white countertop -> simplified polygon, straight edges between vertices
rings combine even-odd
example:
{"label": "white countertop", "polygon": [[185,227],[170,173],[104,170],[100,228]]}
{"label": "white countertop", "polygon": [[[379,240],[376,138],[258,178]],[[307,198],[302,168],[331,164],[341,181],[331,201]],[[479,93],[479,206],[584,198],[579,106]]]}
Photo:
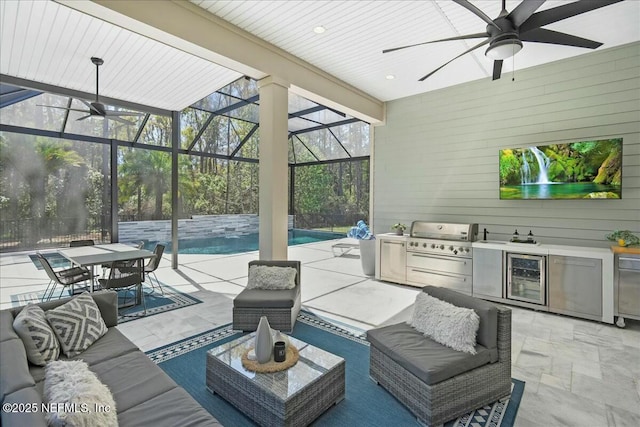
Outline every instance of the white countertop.
{"label": "white countertop", "polygon": [[480,248],[539,255],[556,255],[595,258],[612,258],[613,254],[609,248],[584,247],[578,246],[561,245],[539,244],[516,243],[500,241],[477,241],[472,244],[472,248]]}

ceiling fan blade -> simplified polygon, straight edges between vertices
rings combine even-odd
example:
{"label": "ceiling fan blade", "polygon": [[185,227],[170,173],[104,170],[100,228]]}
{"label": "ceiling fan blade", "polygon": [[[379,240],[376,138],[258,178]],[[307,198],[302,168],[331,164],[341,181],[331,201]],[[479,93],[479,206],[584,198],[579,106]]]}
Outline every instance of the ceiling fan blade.
{"label": "ceiling fan blade", "polygon": [[423,77],[419,79],[419,81],[423,81],[450,63],[462,56],[480,47],[489,43],[491,39],[486,39],[480,43],[470,48],[464,52],[457,56],[452,59]]}
{"label": "ceiling fan blade", "polygon": [[97,109],[90,103],[89,102],[82,99],[77,99],[84,104],[91,110],[99,114],[103,114]]}
{"label": "ceiling fan blade", "polygon": [[87,115],[79,118],[78,117],[77,121],[81,121],[91,117],[93,116],[90,114]]}
{"label": "ceiling fan blade", "polygon": [[467,9],[483,20],[488,24],[494,27],[499,30],[501,30],[499,26],[498,26],[483,12],[467,0],[453,0],[454,2]]}
{"label": "ceiling fan blade", "polygon": [[503,60],[495,60],[494,63],[492,80],[495,80],[500,79],[503,62]]}
{"label": "ceiling fan blade", "polygon": [[621,0],[600,0],[596,1],[586,0],[582,0],[542,11],[536,13],[530,16],[520,27],[520,31],[521,33],[572,17],[584,13],[623,1]]}
{"label": "ceiling fan blade", "polygon": [[72,108],[55,106],[43,105],[37,104],[37,106],[50,108],[59,109],[70,111],[74,111],[78,112],[87,113],[87,111],[85,110],[78,109]]}
{"label": "ceiling fan blade", "polygon": [[568,34],[542,28],[537,28],[526,32],[519,37],[521,41],[553,44],[586,48],[595,49],[601,46],[602,43],[591,40]]}
{"label": "ceiling fan blade", "polygon": [[387,53],[407,48],[412,47],[433,43],[448,41],[461,40],[477,38],[485,37],[489,37],[489,34],[485,33],[474,33],[476,34],[471,34],[442,39],[424,42],[405,46],[383,50],[382,53]]}
{"label": "ceiling fan blade", "polygon": [[124,112],[109,110],[105,110],[105,115],[110,117],[117,116],[138,116],[138,117],[146,115],[145,113],[135,112]]}
{"label": "ceiling fan blade", "polygon": [[518,27],[530,17],[546,0],[523,0],[514,10],[510,12],[507,18],[511,20],[515,27]]}

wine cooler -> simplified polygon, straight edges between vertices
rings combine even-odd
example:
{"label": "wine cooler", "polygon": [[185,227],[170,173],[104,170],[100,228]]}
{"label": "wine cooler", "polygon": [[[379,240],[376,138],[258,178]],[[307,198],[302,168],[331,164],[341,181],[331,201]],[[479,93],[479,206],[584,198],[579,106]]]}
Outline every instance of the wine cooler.
{"label": "wine cooler", "polygon": [[546,305],[546,257],[543,256],[507,253],[507,298],[510,299],[540,305]]}

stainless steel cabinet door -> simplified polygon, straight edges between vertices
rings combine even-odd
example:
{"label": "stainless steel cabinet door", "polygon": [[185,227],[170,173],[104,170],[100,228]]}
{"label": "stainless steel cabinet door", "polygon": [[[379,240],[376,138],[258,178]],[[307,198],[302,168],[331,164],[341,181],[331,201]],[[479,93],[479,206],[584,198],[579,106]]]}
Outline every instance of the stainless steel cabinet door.
{"label": "stainless steel cabinet door", "polygon": [[503,298],[503,251],[491,249],[474,248],[473,253],[473,295],[481,297],[486,296],[499,298]]}
{"label": "stainless steel cabinet door", "polygon": [[549,311],[578,316],[595,320],[600,320],[602,316],[602,260],[589,258],[575,257],[570,257],[551,255],[549,259]]}
{"label": "stainless steel cabinet door", "polygon": [[387,240],[381,239],[380,244],[380,278],[383,280],[404,284],[406,280],[406,247],[405,242],[394,240]]}

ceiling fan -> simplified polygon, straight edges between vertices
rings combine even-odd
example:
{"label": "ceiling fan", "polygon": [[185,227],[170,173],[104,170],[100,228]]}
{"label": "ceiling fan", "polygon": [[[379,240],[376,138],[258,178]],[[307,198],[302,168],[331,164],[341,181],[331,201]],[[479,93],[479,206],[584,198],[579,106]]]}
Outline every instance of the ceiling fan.
{"label": "ceiling fan", "polygon": [[511,13],[506,10],[506,0],[502,0],[502,10],[497,18],[491,19],[474,5],[467,0],[452,0],[456,3],[472,12],[487,23],[486,32],[464,35],[383,50],[383,54],[407,48],[438,42],[482,38],[487,38],[418,80],[423,81],[458,58],[482,46],[490,44],[484,55],[494,60],[493,75],[492,80],[500,79],[503,60],[512,56],[521,50],[523,46],[522,42],[534,42],[595,49],[603,44],[576,36],[547,29],[540,27],[606,6],[622,1],[623,0],[582,0],[534,13],[547,0],[523,0]]}
{"label": "ceiling fan", "polygon": [[96,57],[91,57],[91,61],[96,67],[96,93],[95,102],[90,103],[82,99],[77,99],[87,106],[88,110],[79,109],[67,107],[49,106],[41,105],[46,107],[75,111],[87,114],[77,119],[79,121],[84,120],[90,117],[107,117],[110,119],[129,125],[135,125],[134,122],[120,118],[123,116],[144,116],[146,113],[134,112],[124,112],[106,109],[105,105],[99,102],[99,67],[104,63],[103,59]]}

